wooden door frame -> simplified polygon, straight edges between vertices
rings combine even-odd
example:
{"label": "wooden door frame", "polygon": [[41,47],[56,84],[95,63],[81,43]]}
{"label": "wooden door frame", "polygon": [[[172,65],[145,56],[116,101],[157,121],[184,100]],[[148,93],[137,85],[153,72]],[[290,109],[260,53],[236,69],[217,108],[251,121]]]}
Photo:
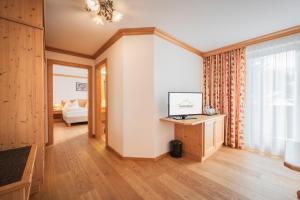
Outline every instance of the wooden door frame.
{"label": "wooden door frame", "polygon": [[78,68],[87,69],[88,71],[88,137],[93,137],[93,96],[92,91],[93,93],[93,87],[92,89],[93,84],[92,80],[93,74],[92,66],[88,65],[85,65],[63,61],[50,59],[47,59],[47,97],[48,119],[48,141],[47,145],[51,145],[54,143],[53,130],[53,65],[60,65],[70,67],[74,67]]}
{"label": "wooden door frame", "polygon": [[[107,147],[108,145],[108,137],[109,133],[108,128],[108,116],[109,100],[109,89],[108,85],[109,79],[109,69],[106,57],[105,59],[98,63],[95,67],[95,71],[94,75],[95,85],[94,90],[95,88],[95,100],[94,98],[95,104],[95,111],[94,109],[95,117],[95,137],[98,138],[100,137],[97,134],[97,123],[99,123],[99,121],[97,117],[97,103],[96,103],[98,99],[97,98],[97,87],[98,81],[100,81],[101,84],[101,80],[98,80],[97,81],[97,75],[96,75],[98,68],[101,68],[101,66],[105,65],[106,69],[106,117],[105,115],[106,119],[105,126],[106,131],[105,136],[106,140],[105,143]],[[100,86],[101,88],[101,85]],[[100,98],[101,100],[101,97]]]}

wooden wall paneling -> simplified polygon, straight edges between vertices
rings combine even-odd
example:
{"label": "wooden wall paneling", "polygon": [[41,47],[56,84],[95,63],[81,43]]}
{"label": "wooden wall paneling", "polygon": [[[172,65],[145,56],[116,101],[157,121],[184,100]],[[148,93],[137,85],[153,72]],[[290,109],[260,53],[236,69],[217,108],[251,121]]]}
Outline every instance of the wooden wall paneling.
{"label": "wooden wall paneling", "polygon": [[42,29],[43,27],[43,0],[0,0],[0,17],[3,17],[7,19],[15,21],[19,23],[23,23],[32,26],[38,27]]}
{"label": "wooden wall paneling", "polygon": [[43,47],[43,31],[38,29],[1,19],[0,24],[1,29],[0,34],[0,52],[1,56],[0,63],[0,114],[1,118],[0,123],[0,148],[5,149],[28,145],[35,143],[37,146],[37,155],[32,186],[37,187],[43,180],[44,158],[44,86]]}
{"label": "wooden wall paneling", "polygon": [[6,149],[8,145],[8,143],[10,135],[5,131],[9,131],[8,120],[9,115],[8,111],[9,111],[8,105],[9,97],[8,98],[9,84],[8,80],[9,72],[9,66],[8,68],[9,62],[9,52],[7,49],[9,46],[9,23],[5,23],[5,21],[0,19],[0,119],[0,149]]}

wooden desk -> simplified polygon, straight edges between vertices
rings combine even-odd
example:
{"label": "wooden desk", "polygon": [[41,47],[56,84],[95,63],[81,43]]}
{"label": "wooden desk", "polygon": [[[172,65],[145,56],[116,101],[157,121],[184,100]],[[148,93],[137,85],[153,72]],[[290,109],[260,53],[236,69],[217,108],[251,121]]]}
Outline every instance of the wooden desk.
{"label": "wooden desk", "polygon": [[225,132],[224,125],[224,121],[225,115],[216,115],[212,116],[199,115],[195,116],[191,116],[197,119],[180,120],[176,120],[171,118],[161,118],[160,121],[172,123],[175,125],[175,139],[181,140],[183,143],[183,152],[184,154],[202,162],[210,156],[215,152],[223,145],[224,141],[224,136]]}

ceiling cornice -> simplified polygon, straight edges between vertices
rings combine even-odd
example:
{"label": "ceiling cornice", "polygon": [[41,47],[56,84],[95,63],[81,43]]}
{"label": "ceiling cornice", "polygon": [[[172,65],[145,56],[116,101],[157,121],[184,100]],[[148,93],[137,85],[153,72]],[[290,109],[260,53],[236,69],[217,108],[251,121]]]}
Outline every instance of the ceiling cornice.
{"label": "ceiling cornice", "polygon": [[54,52],[59,53],[65,54],[73,56],[81,57],[83,58],[94,59],[93,55],[90,55],[76,52],[62,49],[57,48],[48,46],[47,47],[46,45],[45,50]]}
{"label": "ceiling cornice", "polygon": [[179,40],[173,36],[155,27],[129,28],[120,29],[103,45],[92,55],[85,54],[57,48],[48,46],[46,46],[46,50],[64,54],[76,56],[91,59],[95,59],[103,53],[117,41],[123,36],[134,35],[149,35],[153,34],[185,49],[201,57],[206,57],[226,52],[235,49],[252,45],[263,42],[295,34],[300,33],[300,25],[292,27],[286,29],[254,38],[237,43],[209,51],[203,52]]}
{"label": "ceiling cornice", "polygon": [[92,59],[95,59],[103,53],[111,46],[122,37],[124,36],[135,35],[155,35],[183,48],[197,55],[202,57],[203,53],[199,50],[181,41],[173,36],[154,27],[142,27],[140,28],[128,28],[120,29],[106,42],[92,55],[85,54],[67,50],[60,49],[54,47],[46,46],[46,50],[69,55],[75,56]]}
{"label": "ceiling cornice", "polygon": [[159,37],[160,37],[168,41],[185,49],[201,57],[203,57],[203,52],[195,48],[190,45],[185,43],[173,36],[157,28],[155,28],[154,33],[156,35]]}
{"label": "ceiling cornice", "polygon": [[166,40],[170,42],[196,54],[197,55],[202,57],[202,52],[199,50],[183,42],[171,35],[167,33],[162,31],[155,27],[144,27],[140,28],[132,28],[120,29],[101,47],[97,50],[93,56],[95,59],[103,53],[111,46],[123,36],[134,35],[148,35],[153,34]]}
{"label": "ceiling cornice", "polygon": [[261,36],[247,40],[230,45],[226,46],[216,49],[210,51],[204,52],[203,57],[206,57],[222,53],[239,48],[240,48],[268,41],[283,37],[295,34],[300,33],[300,25],[298,26],[296,26],[285,29],[275,32]]}
{"label": "ceiling cornice", "polygon": [[155,29],[154,27],[145,27],[143,28],[136,28],[120,29],[103,45],[93,54],[93,58],[95,59],[103,53],[111,46],[123,36],[128,35],[146,35],[153,34]]}

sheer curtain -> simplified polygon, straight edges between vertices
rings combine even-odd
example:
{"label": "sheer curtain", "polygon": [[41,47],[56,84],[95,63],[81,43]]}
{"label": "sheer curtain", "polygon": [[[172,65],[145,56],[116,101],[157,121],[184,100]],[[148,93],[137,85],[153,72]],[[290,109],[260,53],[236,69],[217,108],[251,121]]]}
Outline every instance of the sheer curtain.
{"label": "sheer curtain", "polygon": [[300,141],[300,34],[292,36],[260,44],[248,47],[246,51],[247,68],[246,71],[246,97],[245,120],[245,145],[249,148],[257,149],[263,152],[270,153],[274,155],[284,155],[286,140],[296,141]]}

